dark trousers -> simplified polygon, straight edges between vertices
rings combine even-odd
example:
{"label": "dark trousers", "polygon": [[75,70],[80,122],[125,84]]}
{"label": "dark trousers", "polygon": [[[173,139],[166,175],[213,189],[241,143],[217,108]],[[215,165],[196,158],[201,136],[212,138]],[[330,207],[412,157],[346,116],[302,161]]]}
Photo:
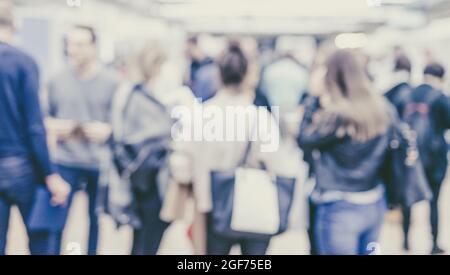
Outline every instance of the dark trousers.
{"label": "dark trousers", "polygon": [[[58,171],[63,179],[67,181],[72,186],[72,191],[69,202],[69,209],[73,199],[74,193],[81,188],[85,187],[85,191],[87,192],[89,205],[88,208],[90,222],[89,227],[88,255],[96,255],[97,251],[98,237],[99,226],[98,221],[98,216],[96,212],[96,203],[98,191],[98,187],[99,171],[94,169],[86,169],[61,165],[58,166]],[[64,232],[55,232],[53,237],[55,241],[54,253],[58,255],[61,251],[62,236]]]}
{"label": "dark trousers", "polygon": [[316,246],[315,231],[315,222],[316,206],[310,197],[309,202],[309,226],[307,232],[310,245],[310,254],[313,255],[318,255],[318,251]]}
{"label": "dark trousers", "polygon": [[[32,208],[35,189],[35,179],[32,167],[27,160],[21,158],[11,157],[9,158],[0,158],[0,255],[6,255],[6,244],[10,215],[10,210],[13,205],[17,206],[24,222],[26,224]],[[50,236],[52,235],[48,232],[29,232],[27,228],[29,240],[29,248],[32,255],[45,255],[49,254],[49,245],[51,245]]]}
{"label": "dark trousers", "polygon": [[[427,174],[427,179],[429,183],[433,196],[432,200],[430,202],[430,221],[431,229],[433,244],[433,248],[438,246],[439,222],[439,209],[438,205],[442,183],[442,181],[436,180],[431,176]],[[409,246],[409,241],[408,241],[410,225],[411,217],[411,208],[402,208],[403,216],[403,227],[405,242],[405,246]]]}
{"label": "dark trousers", "polygon": [[132,255],[156,255],[160,246],[161,241],[166,230],[170,224],[165,222],[160,219],[161,203],[158,192],[154,192],[149,194],[139,194],[136,196],[137,208],[137,213],[141,220],[142,226],[139,228],[134,230],[134,234],[132,251]]}
{"label": "dark trousers", "polygon": [[250,239],[244,238],[240,239],[228,238],[220,235],[215,232],[213,228],[212,220],[211,215],[208,215],[207,220],[207,255],[228,255],[230,252],[233,245],[240,245],[241,251],[243,255],[265,255],[270,244],[271,239]]}

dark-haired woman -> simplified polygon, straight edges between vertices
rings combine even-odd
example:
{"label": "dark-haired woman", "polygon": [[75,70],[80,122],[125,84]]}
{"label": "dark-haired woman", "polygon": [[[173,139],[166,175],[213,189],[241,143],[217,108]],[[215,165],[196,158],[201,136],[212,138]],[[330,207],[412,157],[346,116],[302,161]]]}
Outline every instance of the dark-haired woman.
{"label": "dark-haired woman", "polygon": [[[265,255],[270,242],[270,238],[244,238],[238,239],[225,236],[215,231],[210,213],[213,207],[211,188],[211,171],[228,171],[236,169],[244,155],[249,141],[250,133],[249,127],[239,127],[234,124],[234,134],[242,130],[245,138],[240,140],[235,134],[230,140],[230,129],[236,121],[228,121],[226,117],[231,108],[240,108],[247,110],[258,110],[259,120],[252,121],[248,120],[246,126],[253,124],[251,128],[258,129],[258,137],[264,136],[264,141],[269,142],[275,141],[279,135],[278,127],[270,113],[264,108],[258,108],[254,106],[255,94],[254,90],[248,89],[249,85],[245,85],[248,69],[248,62],[245,55],[237,44],[232,44],[219,60],[219,65],[223,87],[217,94],[204,105],[204,114],[210,114],[204,124],[205,125],[214,121],[216,128],[212,133],[215,137],[208,137],[207,133],[203,133],[203,141],[194,143],[193,180],[197,210],[206,216],[206,253],[210,255],[228,255],[233,245],[240,245],[242,255]],[[277,169],[273,164],[277,162],[274,151],[264,145],[259,138],[252,143],[252,149],[249,155],[248,166],[259,167],[259,163],[264,163],[269,170]],[[272,125],[263,131],[264,127],[259,127],[264,120]],[[246,114],[238,113],[237,120]],[[226,138],[220,140],[218,135]]]}
{"label": "dark-haired woman", "polygon": [[386,208],[385,189],[381,180],[381,167],[389,147],[391,130],[393,126],[394,114],[389,104],[374,91],[355,52],[341,49],[329,57],[325,67],[320,96],[306,108],[304,120],[301,127],[298,143],[305,150],[313,150],[313,162],[317,183],[313,196],[313,200],[317,206],[314,224],[316,246],[320,255],[364,255],[378,252],[379,247],[377,243]]}

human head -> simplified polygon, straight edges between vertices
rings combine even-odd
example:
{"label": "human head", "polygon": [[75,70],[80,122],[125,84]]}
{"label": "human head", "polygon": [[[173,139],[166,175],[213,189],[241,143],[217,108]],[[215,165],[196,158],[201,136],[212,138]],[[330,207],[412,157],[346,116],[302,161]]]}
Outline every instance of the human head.
{"label": "human head", "polygon": [[160,73],[162,65],[166,62],[167,58],[167,53],[159,41],[155,40],[148,40],[138,54],[137,61],[138,69],[143,81],[147,82],[151,80]]}
{"label": "human head", "polygon": [[425,82],[429,84],[437,89],[442,89],[444,84],[445,70],[445,69],[441,64],[435,63],[431,63],[426,66],[424,70],[424,76]]}
{"label": "human head", "polygon": [[360,141],[365,141],[386,132],[390,121],[384,100],[374,91],[361,59],[358,56],[353,50],[338,50],[328,58],[326,65],[325,86],[325,94],[329,99],[329,109],[341,115],[344,124],[343,128],[349,136]]}
{"label": "human head", "polygon": [[68,32],[66,37],[67,49],[67,53],[70,60],[75,67],[82,67],[87,64],[97,59],[97,35],[95,30],[93,27],[81,25],[76,25],[71,28]]}
{"label": "human head", "polygon": [[248,68],[248,61],[245,55],[240,47],[237,42],[232,42],[224,53],[221,57],[219,61],[219,66],[222,83],[226,86],[240,86],[244,80],[246,76]]}
{"label": "human head", "polygon": [[394,72],[407,72],[408,74],[412,74],[411,73],[412,68],[411,63],[408,57],[404,55],[401,55],[396,58],[394,68]]}
{"label": "human head", "polygon": [[14,24],[14,18],[12,5],[10,1],[4,0],[0,0],[0,33],[1,37],[0,38],[1,40],[5,40],[5,42],[9,42],[11,41],[8,41],[12,39],[15,27]]}
{"label": "human head", "polygon": [[186,49],[186,54],[188,58],[194,61],[200,61],[206,57],[205,53],[204,53],[199,44],[199,40],[198,36],[192,36],[187,40]]}
{"label": "human head", "polygon": [[326,88],[334,99],[345,98],[351,100],[365,97],[370,91],[369,85],[369,80],[365,72],[364,67],[361,61],[353,51],[349,50],[338,50],[328,58],[326,63],[327,71],[325,79]]}

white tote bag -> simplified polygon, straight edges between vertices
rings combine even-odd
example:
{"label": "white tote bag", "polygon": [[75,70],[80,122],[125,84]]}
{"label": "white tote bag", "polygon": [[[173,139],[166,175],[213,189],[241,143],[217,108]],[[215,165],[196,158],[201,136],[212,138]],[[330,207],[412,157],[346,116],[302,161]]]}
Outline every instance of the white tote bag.
{"label": "white tote bag", "polygon": [[235,176],[235,185],[233,210],[231,224],[231,228],[236,231],[262,234],[273,235],[279,231],[280,224],[278,195],[277,188],[267,171],[257,169],[241,168],[237,168]]}

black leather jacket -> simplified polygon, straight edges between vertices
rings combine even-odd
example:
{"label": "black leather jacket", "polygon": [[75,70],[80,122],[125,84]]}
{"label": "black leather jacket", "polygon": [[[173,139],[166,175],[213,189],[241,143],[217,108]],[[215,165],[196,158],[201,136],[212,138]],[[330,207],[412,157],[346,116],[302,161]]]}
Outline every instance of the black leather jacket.
{"label": "black leather jacket", "polygon": [[[316,177],[317,183],[317,188],[322,191],[333,190],[347,192],[359,192],[371,190],[382,182],[382,166],[390,146],[392,130],[390,130],[386,133],[366,142],[356,142],[347,136],[339,138],[336,134],[337,125],[319,125],[313,132],[309,127],[312,123],[313,116],[320,108],[317,98],[309,98],[307,103],[305,103],[305,115],[302,123],[298,140],[298,144],[305,152],[305,154],[311,153],[312,157],[312,168]],[[394,117],[396,111],[392,109]]]}

